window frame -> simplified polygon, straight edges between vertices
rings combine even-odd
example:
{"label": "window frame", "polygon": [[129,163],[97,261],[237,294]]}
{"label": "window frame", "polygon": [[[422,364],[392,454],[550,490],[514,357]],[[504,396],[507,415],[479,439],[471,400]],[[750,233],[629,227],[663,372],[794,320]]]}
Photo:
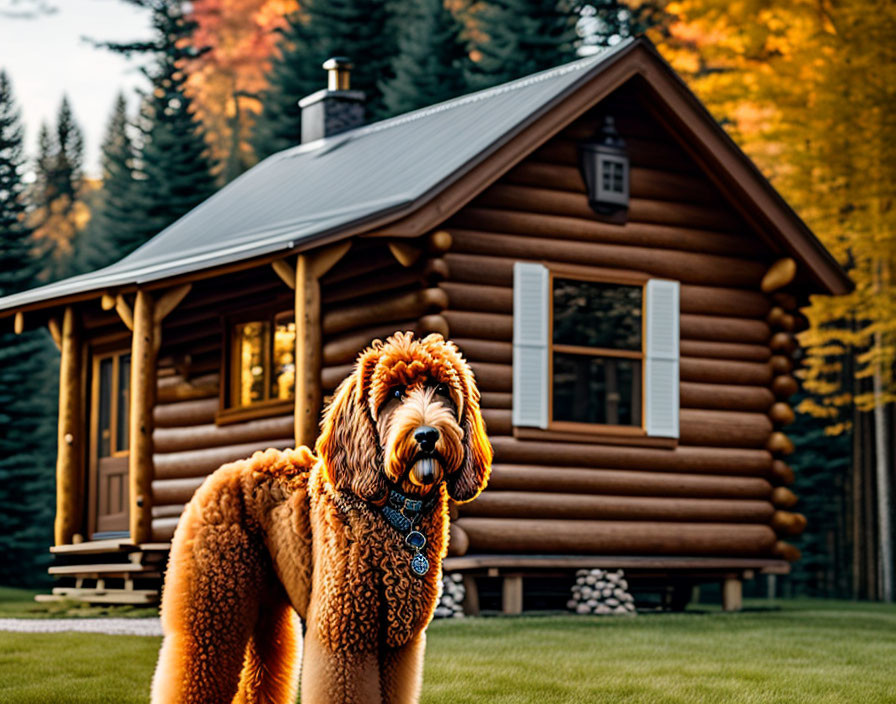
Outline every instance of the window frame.
{"label": "window frame", "polygon": [[[269,323],[271,332],[268,344],[269,363],[272,364],[274,339],[273,332],[277,316],[288,313],[295,319],[294,303],[291,298],[278,297],[274,302],[222,316],[222,344],[221,381],[219,385],[219,408],[215,420],[216,424],[221,425],[261,418],[285,415],[294,411],[295,405],[295,391],[292,399],[268,399],[247,405],[233,405],[232,401],[238,394],[239,375],[238,356],[236,352],[237,341],[235,335],[236,327],[241,324],[260,321]],[[264,373],[270,376],[271,369],[267,368]]]}
{"label": "window frame", "polygon": [[[593,435],[609,435],[633,437],[647,437],[645,422],[646,317],[646,286],[650,278],[647,274],[635,271],[602,269],[570,265],[544,264],[548,271],[548,412],[548,422],[547,431]],[[640,425],[626,425],[554,420],[554,352],[596,357],[609,357],[640,360],[640,386]],[[554,344],[554,282],[556,278],[635,287],[640,287],[642,292],[641,313],[641,348],[639,352],[620,349]]]}

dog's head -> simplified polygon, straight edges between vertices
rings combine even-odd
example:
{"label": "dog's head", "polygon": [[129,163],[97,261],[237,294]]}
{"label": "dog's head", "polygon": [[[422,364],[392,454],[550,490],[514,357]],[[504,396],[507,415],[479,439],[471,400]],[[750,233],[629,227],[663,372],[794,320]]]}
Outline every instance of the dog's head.
{"label": "dog's head", "polygon": [[390,483],[405,493],[425,496],[444,481],[449,495],[457,502],[472,501],[486,485],[493,455],[479,409],[479,394],[470,368],[454,344],[435,334],[416,340],[411,332],[398,332],[384,341],[376,340],[359,355],[354,371],[341,383],[324,415],[316,451],[323,461],[330,480],[337,490],[348,490],[371,502],[384,502]]}

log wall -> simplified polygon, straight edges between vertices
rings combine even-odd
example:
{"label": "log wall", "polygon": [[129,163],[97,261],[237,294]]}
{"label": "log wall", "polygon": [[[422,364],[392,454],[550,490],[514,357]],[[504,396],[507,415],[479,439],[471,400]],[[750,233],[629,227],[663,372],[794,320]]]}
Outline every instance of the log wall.
{"label": "log wall", "polygon": [[[577,165],[576,142],[596,131],[595,115],[580,120],[513,169],[444,224],[453,242],[444,258],[450,272],[440,286],[449,299],[442,317],[475,371],[495,460],[490,486],[476,501],[460,507],[458,521],[471,553],[593,553],[598,554],[768,557],[785,554],[776,538],[800,532],[803,517],[784,511],[787,500],[775,487],[787,481],[789,469],[779,457],[786,446],[775,434],[779,419],[788,419],[786,402],[772,413],[773,404],[789,395],[788,333],[779,333],[783,317],[773,297],[760,289],[763,278],[776,257],[726,203],[693,161],[629,96],[619,96],[612,112],[631,152],[631,205],[625,226],[597,221],[588,205]],[[513,436],[512,416],[513,263],[528,260],[637,271],[681,282],[680,438],[675,448],[589,442]]]}

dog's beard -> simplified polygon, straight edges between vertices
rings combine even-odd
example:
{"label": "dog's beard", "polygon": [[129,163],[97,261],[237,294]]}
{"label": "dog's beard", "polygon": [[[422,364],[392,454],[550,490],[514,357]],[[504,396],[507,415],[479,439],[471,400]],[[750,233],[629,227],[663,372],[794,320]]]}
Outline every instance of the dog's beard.
{"label": "dog's beard", "polygon": [[441,463],[437,457],[433,456],[424,456],[417,459],[413,464],[409,473],[409,478],[412,483],[422,486],[427,486],[437,483],[442,480],[443,470]]}

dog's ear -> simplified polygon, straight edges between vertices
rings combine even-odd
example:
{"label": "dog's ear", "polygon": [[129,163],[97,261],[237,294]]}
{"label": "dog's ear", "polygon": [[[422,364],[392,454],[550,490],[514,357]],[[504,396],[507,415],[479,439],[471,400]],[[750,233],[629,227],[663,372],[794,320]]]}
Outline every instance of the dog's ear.
{"label": "dog's ear", "polygon": [[485,424],[482,418],[479,405],[479,393],[470,370],[464,362],[462,376],[466,402],[463,421],[465,451],[463,465],[459,471],[447,478],[447,489],[450,496],[455,502],[460,503],[471,501],[485,488],[489,477],[493,455],[493,451],[487,437]]}
{"label": "dog's ear", "polygon": [[386,481],[381,469],[381,452],[376,432],[367,405],[366,387],[376,359],[373,348],[368,348],[359,358],[353,373],[341,383],[325,413],[321,425],[321,432],[316,444],[316,452],[321,459],[329,480],[337,491],[349,490],[360,498],[376,503],[385,500],[387,493]]}

